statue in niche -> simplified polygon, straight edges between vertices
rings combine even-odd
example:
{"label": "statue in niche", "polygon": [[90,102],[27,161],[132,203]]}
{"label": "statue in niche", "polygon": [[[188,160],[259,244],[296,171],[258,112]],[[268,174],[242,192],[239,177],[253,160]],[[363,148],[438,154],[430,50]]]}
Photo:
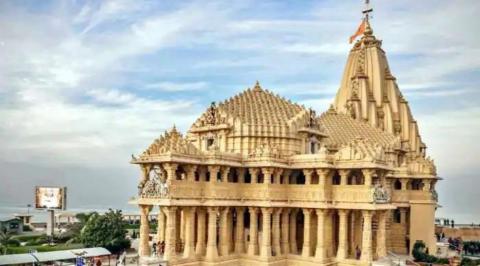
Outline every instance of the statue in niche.
{"label": "statue in niche", "polygon": [[387,189],[384,188],[381,184],[377,183],[376,183],[373,189],[373,202],[376,203],[386,203],[390,201],[390,195]]}
{"label": "statue in niche", "polygon": [[205,123],[208,125],[215,125],[217,122],[217,110],[216,103],[214,102],[212,102],[210,106],[207,110],[207,111],[205,119]]}

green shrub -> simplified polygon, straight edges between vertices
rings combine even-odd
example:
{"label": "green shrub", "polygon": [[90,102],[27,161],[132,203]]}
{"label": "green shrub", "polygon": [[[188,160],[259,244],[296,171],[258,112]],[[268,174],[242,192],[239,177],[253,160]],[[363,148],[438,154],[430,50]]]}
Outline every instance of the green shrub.
{"label": "green shrub", "polygon": [[7,245],[10,246],[18,247],[21,244],[19,240],[15,239],[11,238],[13,239],[9,239],[7,242]]}

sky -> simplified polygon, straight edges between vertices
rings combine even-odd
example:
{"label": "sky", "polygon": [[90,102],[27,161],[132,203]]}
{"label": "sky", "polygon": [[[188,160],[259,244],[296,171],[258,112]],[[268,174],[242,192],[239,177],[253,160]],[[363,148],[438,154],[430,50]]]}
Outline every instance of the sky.
{"label": "sky", "polygon": [[[0,206],[21,207],[33,202],[33,186],[38,185],[68,186],[68,208],[128,208],[127,200],[135,194],[140,170],[129,162],[131,154],[139,154],[159,135],[174,124],[184,133],[211,101],[221,101],[253,85],[258,79],[263,87],[320,112],[327,110],[337,90],[349,50],[348,37],[354,33],[361,19],[362,0],[232,1],[4,1],[0,5]],[[382,40],[392,72],[409,103],[429,153],[435,160],[439,175],[444,179],[437,185],[440,207],[436,216],[452,218],[463,223],[480,223],[479,163],[480,151],[480,44],[479,26],[480,0],[403,0],[372,0],[374,11],[371,22],[375,35]]]}

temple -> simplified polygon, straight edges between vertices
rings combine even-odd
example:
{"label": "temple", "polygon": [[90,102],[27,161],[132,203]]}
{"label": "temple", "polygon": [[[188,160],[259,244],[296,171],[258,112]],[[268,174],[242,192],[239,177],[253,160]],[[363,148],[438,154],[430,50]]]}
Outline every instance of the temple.
{"label": "temple", "polygon": [[[366,30],[350,51],[341,84],[333,104],[327,111],[319,115],[313,111],[262,88],[258,82],[254,86],[218,104],[212,103],[183,136],[174,126],[154,141],[143,154],[133,158],[131,163],[140,165],[141,173],[137,197],[129,202],[138,205],[141,211],[141,220],[139,253],[143,265],[158,265],[158,261],[167,260],[169,265],[369,265],[386,257],[391,253],[408,255],[416,241],[423,241],[431,251],[435,251],[434,226],[434,215],[437,204],[436,183],[438,179],[433,161],[426,157],[426,147],[420,137],[417,124],[389,68],[386,56],[367,19]],[[156,232],[150,237],[149,213],[154,209],[158,212]],[[164,252],[152,253],[152,243],[164,243]]]}

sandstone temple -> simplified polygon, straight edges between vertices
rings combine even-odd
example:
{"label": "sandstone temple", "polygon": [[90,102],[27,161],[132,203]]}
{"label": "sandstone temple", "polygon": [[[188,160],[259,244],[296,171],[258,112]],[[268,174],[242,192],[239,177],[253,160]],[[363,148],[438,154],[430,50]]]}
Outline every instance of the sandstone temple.
{"label": "sandstone temple", "polygon": [[[392,253],[409,254],[415,241],[422,240],[433,253],[435,249],[434,228],[434,215],[437,204],[436,183],[438,179],[434,163],[426,154],[426,147],[419,133],[418,126],[389,66],[381,41],[376,38],[367,19],[365,31],[351,49],[338,92],[331,107],[319,116],[313,111],[262,88],[258,81],[254,86],[222,102],[211,104],[184,135],[174,127],[154,141],[143,153],[131,160],[141,168],[138,195],[129,202],[138,205],[141,211],[139,254],[143,265],[156,265],[165,259],[171,265],[368,265]],[[152,234],[149,218],[150,211],[158,213],[156,229]],[[153,254],[152,243],[160,243],[157,252]],[[159,252],[160,245],[164,245],[164,253]]]}

